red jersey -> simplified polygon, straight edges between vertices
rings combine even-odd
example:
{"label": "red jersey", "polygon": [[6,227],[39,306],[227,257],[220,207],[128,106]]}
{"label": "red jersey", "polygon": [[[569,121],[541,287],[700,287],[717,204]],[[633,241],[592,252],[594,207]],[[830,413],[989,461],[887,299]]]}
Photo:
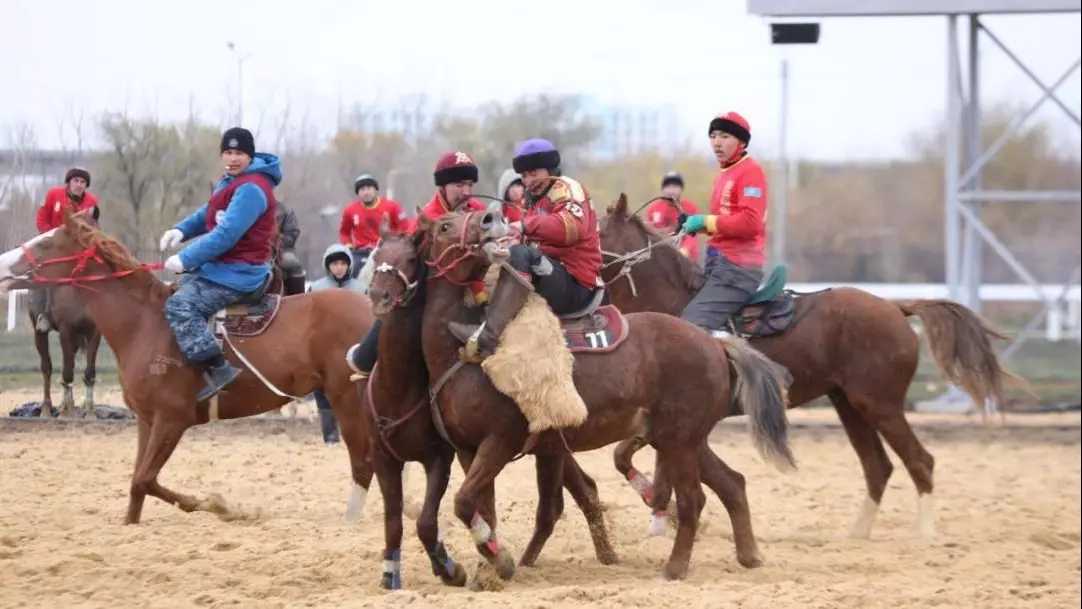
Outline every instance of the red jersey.
{"label": "red jersey", "polygon": [[604,286],[600,276],[602,261],[597,218],[588,193],[582,185],[569,177],[560,177],[553,180],[538,202],[526,210],[523,222],[523,237],[527,243],[534,244],[547,256],[563,265],[578,282],[591,289]]}
{"label": "red jersey", "polygon": [[356,248],[373,248],[379,240],[381,223],[386,219],[391,233],[403,234],[408,226],[408,219],[402,207],[396,202],[389,199],[377,198],[370,204],[364,204],[356,199],[343,210],[339,231],[340,242],[347,247]]}
{"label": "red jersey", "polygon": [[765,242],[767,207],[767,186],[764,172],[760,165],[749,156],[745,155],[734,163],[721,169],[715,180],[710,202],[710,214],[717,216],[715,230],[708,243],[733,263],[749,267],[762,267],[765,262]]}
{"label": "red jersey", "polygon": [[75,213],[96,207],[99,203],[97,199],[92,193],[85,191],[81,202],[70,201],[66,186],[57,186],[48,190],[43,203],[39,208],[36,215],[36,225],[40,233],[44,233],[63,225],[64,209],[68,208]]}
{"label": "red jersey", "polygon": [[[432,199],[420,210],[420,214],[422,214],[430,220],[434,221],[443,215],[450,212],[450,206],[446,201],[441,191],[437,190]],[[471,211],[484,211],[485,207],[481,202],[476,199],[471,198],[459,209]],[[416,217],[409,222],[407,230],[411,234],[416,231],[418,222]]]}
{"label": "red jersey", "polygon": [[[668,201],[662,200],[656,200],[646,209],[646,219],[651,226],[663,232],[670,233],[675,229],[680,212]],[[696,236],[688,235],[681,242],[680,249],[687,256],[693,260],[698,260],[699,256],[698,242]],[[698,213],[698,208],[693,202],[681,199],[680,205],[686,215],[693,215]]]}

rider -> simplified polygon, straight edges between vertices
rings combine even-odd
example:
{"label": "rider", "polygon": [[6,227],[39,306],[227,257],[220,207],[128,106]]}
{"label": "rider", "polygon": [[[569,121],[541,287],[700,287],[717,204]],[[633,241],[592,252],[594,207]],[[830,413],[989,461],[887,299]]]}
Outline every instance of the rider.
{"label": "rider", "polygon": [[509,222],[518,222],[522,220],[524,203],[525,188],[521,176],[513,169],[507,169],[501,176],[498,183],[498,196],[504,201],[503,212],[505,219]]}
{"label": "rider", "polygon": [[[46,192],[44,201],[37,211],[36,222],[39,233],[45,233],[62,225],[65,208],[78,212],[98,207],[98,199],[88,191],[91,183],[91,175],[85,168],[75,167],[68,170],[65,176],[64,185],[51,188]],[[52,327],[49,317],[49,311],[51,304],[51,289],[47,287],[31,290],[31,307],[36,313],[35,330],[46,334]]]}
{"label": "rider", "polygon": [[408,220],[405,212],[397,202],[378,196],[379,186],[378,181],[370,174],[362,174],[354,181],[354,187],[356,199],[344,208],[339,229],[340,242],[351,249],[353,257],[352,273],[355,279],[379,240],[380,226],[386,220],[391,231],[397,234],[405,231]]}
{"label": "rider", "polygon": [[[667,232],[671,232],[676,229],[681,212],[673,206],[671,202],[659,199],[655,201],[647,208],[646,217],[650,225],[656,229]],[[680,198],[684,188],[684,182],[680,173],[671,170],[663,176],[662,185],[662,196],[679,202],[684,214],[698,214],[698,208],[693,202]],[[683,254],[693,260],[698,260],[699,255],[698,241],[694,235],[687,235],[681,243],[680,250]]]}
{"label": "rider", "polygon": [[284,294],[289,295],[301,294],[305,292],[306,276],[306,271],[295,252],[296,243],[301,232],[294,212],[282,200],[278,200],[276,207],[278,231],[281,239],[280,245],[281,249],[277,262],[283,274],[282,278]]}
{"label": "rider", "polygon": [[711,332],[716,336],[729,335],[725,330],[726,321],[748,302],[762,281],[765,258],[765,225],[767,210],[767,185],[764,170],[746,151],[751,137],[749,123],[738,113],[730,112],[714,118],[710,123],[708,132],[720,169],[714,183],[710,203],[710,215],[697,214],[688,217],[684,225],[686,232],[704,231],[712,236],[708,244],[720,253],[706,262],[706,281],[682,313],[682,318]]}
{"label": "rider", "polygon": [[276,227],[276,201],[273,188],[281,181],[280,160],[275,154],[256,153],[253,135],[246,129],[234,127],[224,132],[220,147],[224,173],[208,202],[163,234],[160,244],[162,251],[203,234],[198,241],[167,259],[165,268],[177,273],[186,273],[180,281],[180,288],[166,300],[165,315],[179,346],[189,365],[206,367],[206,385],[198,394],[198,402],[213,397],[240,374],[239,370],[226,361],[207,323],[210,316],[240,301],[263,287],[269,278]]}
{"label": "rider", "polygon": [[530,293],[536,290],[558,316],[585,310],[603,284],[600,275],[602,262],[597,219],[589,194],[577,181],[561,175],[559,151],[545,139],[529,139],[520,146],[513,160],[514,170],[521,174],[528,193],[528,203],[523,220],[513,226],[521,232],[524,243],[511,246],[508,262],[515,273],[502,272],[493,293],[484,321],[480,326],[449,322],[449,330],[458,338],[469,344],[475,341],[478,354],[485,358],[493,353],[501,333],[524,305]]}
{"label": "rider", "polygon": [[[433,176],[436,189],[434,196],[419,212],[430,220],[435,220],[444,214],[449,213],[455,203],[464,200],[461,207],[468,210],[482,211],[486,208],[476,199],[470,198],[479,175],[477,165],[469,154],[459,151],[445,153],[438,159]],[[377,317],[367,335],[347,352],[347,363],[362,379],[367,377],[376,363],[379,334],[382,321]],[[475,282],[472,287],[476,299],[483,300],[484,287],[483,282]],[[412,233],[417,229],[418,219],[411,222],[407,232]]]}

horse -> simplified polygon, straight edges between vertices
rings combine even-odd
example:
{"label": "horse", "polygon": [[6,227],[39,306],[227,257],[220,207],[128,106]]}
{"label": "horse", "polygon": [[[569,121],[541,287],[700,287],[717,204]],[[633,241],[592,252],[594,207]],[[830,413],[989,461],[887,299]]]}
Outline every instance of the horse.
{"label": "horse", "polygon": [[[447,585],[462,586],[467,582],[464,568],[449,557],[439,534],[438,509],[447,488],[455,449],[442,438],[429,408],[429,377],[422,351],[422,319],[426,301],[427,265],[419,264],[417,250],[422,233],[415,237],[393,235],[381,226],[380,244],[368,261],[373,266],[370,290],[374,314],[383,320],[379,338],[378,359],[367,381],[361,381],[362,406],[373,449],[373,466],[384,498],[386,547],[383,554],[384,570],[379,583],[383,589],[399,589],[402,585],[400,572],[403,500],[402,470],[407,461],[422,462],[427,479],[424,505],[417,520],[417,533],[429,557],[434,574]],[[616,563],[616,554],[609,540],[595,481],[583,472],[571,455],[539,455],[536,461],[539,493],[535,531],[520,564],[532,566],[564,510],[561,480],[585,515],[599,561],[604,564]],[[464,470],[468,470],[469,454],[459,453]],[[494,509],[494,495],[489,494],[483,499]]]}
{"label": "horse", "polygon": [[[907,390],[913,379],[919,358],[919,339],[906,320],[914,315],[920,318],[939,369],[951,382],[965,389],[982,408],[990,398],[1001,402],[1004,379],[1021,380],[1003,370],[990,340],[1007,338],[970,309],[949,300],[931,299],[894,303],[858,289],[845,287],[801,295],[785,289],[786,267],[778,265],[742,311],[733,316],[731,331],[748,339],[752,346],[788,369],[793,378],[787,394],[790,408],[826,395],[834,407],[863,468],[867,495],[849,536],[859,539],[868,539],[893,468],[879,435],[885,439],[903,462],[918,492],[918,533],[925,538],[935,536],[932,495],[934,459],[919,441],[904,415]],[[600,236],[605,263],[602,274],[612,302],[627,312],[655,311],[678,317],[705,280],[702,270],[678,251],[670,238],[665,238],[628,210],[626,197],[623,193],[600,221]],[[613,459],[620,473],[635,472],[630,459],[648,438],[631,438],[618,446]]]}
{"label": "horse", "polygon": [[[73,388],[76,355],[80,349],[84,351],[85,359],[83,379],[84,387],[84,398],[82,404],[83,416],[90,417],[93,413],[95,404],[94,391],[96,380],[96,360],[102,336],[86,313],[76,287],[71,285],[42,286],[38,283],[38,289],[52,289],[49,317],[58,335],[62,354],[62,377],[63,396],[60,407],[59,417],[75,416]],[[40,418],[52,418],[51,380],[53,369],[50,351],[49,332],[41,332],[34,328],[34,340],[40,361],[40,367],[43,377],[43,397]],[[37,312],[32,310],[28,314],[33,325]]]}
{"label": "horse", "polygon": [[[75,358],[80,349],[84,351],[85,359],[83,380],[84,384],[83,416],[91,416],[95,405],[94,388],[96,381],[96,360],[102,337],[91,319],[87,316],[78,292],[77,286],[67,285],[61,282],[46,282],[37,284],[37,288],[51,290],[50,305],[47,311],[36,311],[31,307],[27,308],[31,323],[34,327],[37,315],[42,312],[50,319],[52,327],[57,331],[62,353],[62,376],[63,396],[59,413],[61,417],[74,416],[74,401],[73,390]],[[40,367],[43,377],[43,397],[40,414],[41,418],[52,418],[51,380],[53,368],[50,351],[49,332],[40,332],[35,328],[34,339],[40,362]],[[91,220],[96,223],[101,210],[95,205],[90,213]]]}
{"label": "horse", "polygon": [[[662,572],[666,580],[686,577],[700,513],[706,501],[700,483],[710,486],[730,511],[738,560],[746,568],[763,564],[752,530],[742,476],[728,469],[707,445],[707,436],[729,408],[732,395],[750,415],[752,437],[761,454],[780,469],[795,467],[789,447],[781,382],[771,362],[738,339],[717,342],[705,331],[669,315],[642,312],[625,317],[612,308],[582,313],[581,318],[564,320],[563,333],[551,336],[553,352],[534,354],[539,362],[574,351],[573,381],[590,413],[581,426],[530,433],[527,420],[513,401],[495,388],[482,366],[466,365],[460,355],[461,343],[447,330],[447,322],[477,317],[464,301],[461,286],[482,278],[494,257],[507,256],[495,243],[507,233],[500,204],[494,203],[484,212],[452,213],[433,221],[420,217],[418,258],[437,270],[428,280],[422,332],[423,351],[430,379],[437,379],[432,388],[437,426],[446,432],[446,440],[460,452],[471,453],[466,476],[455,498],[454,513],[470,531],[478,552],[503,580],[514,576],[514,559],[498,541],[494,508],[484,500],[500,471],[518,454],[553,455],[595,449],[634,435],[648,417],[659,464],[668,474],[654,483],[657,496],[677,495],[679,523],[672,550]],[[601,325],[589,315],[605,315],[604,338],[582,329]],[[545,482],[541,497],[553,495],[559,480]],[[519,281],[503,266],[498,282]]]}
{"label": "horse", "polygon": [[158,483],[158,475],[188,428],[220,419],[234,419],[268,412],[321,386],[331,402],[347,446],[354,485],[354,499],[368,487],[372,476],[367,437],[357,395],[343,357],[353,337],[366,333],[372,322],[370,302],[365,296],[346,290],[331,290],[281,298],[258,290],[242,302],[215,316],[214,323],[223,342],[223,353],[244,371],[225,391],[207,401],[196,403],[196,394],[203,385],[201,371],[186,365],[164,316],[164,302],[173,289],[151,274],[158,266],[138,263],[121,243],[89,223],[83,213],[68,214],[60,227],[36,237],[17,248],[0,255],[0,292],[61,279],[84,288],[82,297],[87,312],[115,354],[125,403],[138,417],[138,443],[125,524],[138,524],[146,495],[154,496],[186,512],[209,511],[223,517],[232,516],[223,499],[215,494],[203,499],[169,490]]}

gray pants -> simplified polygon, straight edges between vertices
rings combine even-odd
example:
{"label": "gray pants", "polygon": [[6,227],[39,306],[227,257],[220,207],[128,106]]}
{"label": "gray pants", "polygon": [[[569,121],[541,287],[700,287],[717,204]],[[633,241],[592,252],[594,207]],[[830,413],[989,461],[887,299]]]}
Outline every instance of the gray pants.
{"label": "gray pants", "polygon": [[221,351],[208,324],[210,317],[219,311],[242,300],[247,294],[212,282],[200,276],[184,275],[179,281],[181,287],[165,301],[165,317],[174,334],[180,349],[190,364],[202,363],[212,360],[221,355]]}
{"label": "gray pants", "polygon": [[32,289],[29,294],[30,298],[30,311],[35,319],[42,314],[47,314],[51,303],[51,287]]}
{"label": "gray pants", "polygon": [[729,319],[745,305],[758,288],[763,277],[762,269],[741,267],[718,255],[707,260],[705,268],[706,278],[702,287],[683,311],[682,318],[708,331],[723,330]]}

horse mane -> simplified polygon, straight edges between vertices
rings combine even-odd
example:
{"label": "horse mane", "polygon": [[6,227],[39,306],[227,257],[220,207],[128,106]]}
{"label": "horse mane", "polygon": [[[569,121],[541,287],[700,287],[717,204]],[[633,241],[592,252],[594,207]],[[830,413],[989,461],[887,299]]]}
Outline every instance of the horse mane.
{"label": "horse mane", "polygon": [[103,261],[117,271],[139,271],[121,278],[135,282],[148,289],[149,293],[164,299],[172,293],[172,289],[146,269],[144,264],[135,259],[127,248],[119,241],[80,217],[70,213],[65,216],[65,228],[67,233],[79,248],[88,249],[93,246]]}
{"label": "horse mane", "polygon": [[[674,254],[680,281],[692,292],[697,292],[705,282],[705,275],[702,269],[686,256],[681,253],[675,245],[667,243]],[[644,221],[640,216],[628,214],[628,219],[635,224],[653,240],[662,240],[667,238]]]}

